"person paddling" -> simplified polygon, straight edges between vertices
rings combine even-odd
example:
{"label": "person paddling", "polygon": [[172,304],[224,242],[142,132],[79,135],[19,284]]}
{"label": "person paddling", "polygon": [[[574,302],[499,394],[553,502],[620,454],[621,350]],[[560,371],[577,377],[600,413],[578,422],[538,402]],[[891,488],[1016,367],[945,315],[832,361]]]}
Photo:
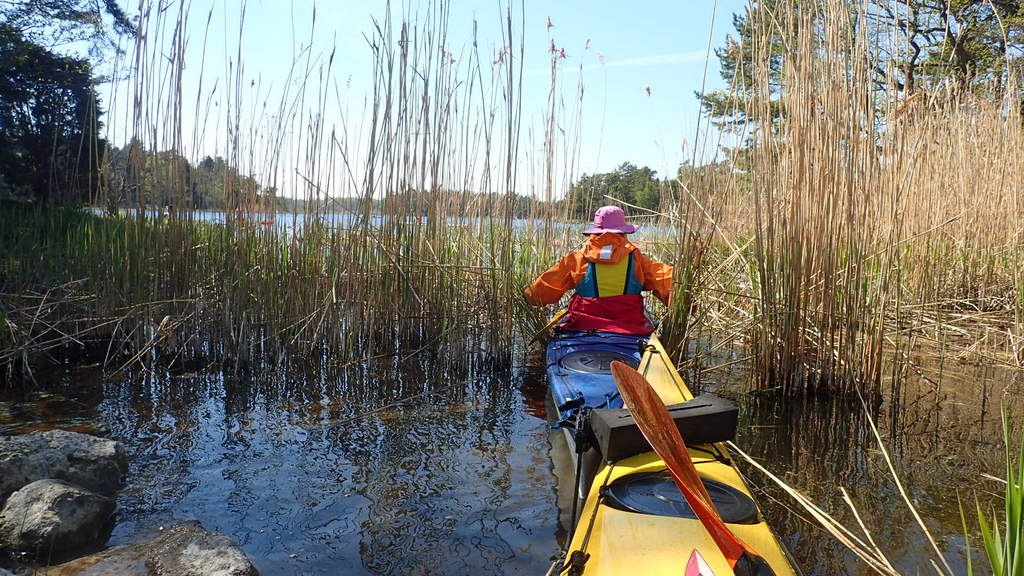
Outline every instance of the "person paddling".
{"label": "person paddling", "polygon": [[524,292],[528,303],[537,306],[554,304],[569,290],[575,288],[575,292],[570,298],[567,312],[558,326],[563,330],[574,331],[593,330],[638,335],[650,335],[655,327],[645,313],[642,294],[644,290],[650,291],[667,305],[670,297],[673,270],[672,266],[646,258],[625,236],[636,231],[637,227],[626,222],[623,210],[616,206],[603,206],[595,212],[593,226],[582,233],[588,236],[582,248],[566,255],[559,262],[543,273]]}

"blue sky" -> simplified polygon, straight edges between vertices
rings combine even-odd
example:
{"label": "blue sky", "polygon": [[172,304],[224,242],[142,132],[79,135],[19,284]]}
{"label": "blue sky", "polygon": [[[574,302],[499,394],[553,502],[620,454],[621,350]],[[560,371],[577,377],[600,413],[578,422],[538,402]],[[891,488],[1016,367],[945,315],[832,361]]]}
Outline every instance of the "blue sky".
{"label": "blue sky", "polygon": [[[550,81],[548,45],[552,42],[568,56],[560,62],[560,88],[569,110],[576,106],[576,93],[581,74],[584,93],[578,124],[571,110],[559,119],[560,127],[581,131],[574,174],[610,171],[623,162],[654,168],[661,177],[674,173],[679,164],[693,154],[700,110],[693,92],[701,90],[710,33],[712,48],[721,46],[732,29],[732,13],[744,10],[745,0],[713,0],[643,2],[556,0],[545,2],[528,1],[512,9],[524,8],[521,25],[525,44],[525,71],[523,77],[523,120],[528,124],[542,124]],[[205,92],[216,82],[222,83],[241,45],[246,83],[253,83],[262,100],[282,89],[296,53],[312,41],[312,54],[324,60],[335,49],[333,73],[339,85],[356,94],[370,87],[371,53],[364,35],[373,33],[373,17],[382,18],[385,4],[382,0],[341,0],[329,3],[306,0],[250,0],[245,6],[245,21],[239,36],[240,2],[236,0],[191,0],[185,80],[184,132],[191,133],[192,116],[201,65]],[[504,17],[499,0],[450,0],[447,49],[458,56],[470,48],[475,19],[481,54],[495,54],[503,42],[499,27]],[[722,88],[717,59],[712,52],[707,65],[707,89]],[[208,136],[193,154],[215,153],[223,134]],[[522,144],[527,155],[537,151],[539,137],[524,133]],[[717,147],[697,141],[697,157],[708,161]],[[393,1],[394,9],[424,10],[425,2]],[[361,98],[349,96],[350,114],[359,115]],[[203,53],[204,27],[210,14],[210,33]],[[222,132],[219,125],[206,130]],[[223,92],[214,96],[215,106]]]}

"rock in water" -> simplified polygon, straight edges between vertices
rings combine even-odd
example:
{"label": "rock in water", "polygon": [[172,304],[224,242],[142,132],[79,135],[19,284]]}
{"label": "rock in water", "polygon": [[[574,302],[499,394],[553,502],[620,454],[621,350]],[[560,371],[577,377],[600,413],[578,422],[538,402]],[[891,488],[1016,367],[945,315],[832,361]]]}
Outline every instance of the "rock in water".
{"label": "rock in water", "polygon": [[128,471],[127,458],[123,446],[118,442],[75,432],[59,430],[51,430],[10,437],[0,437],[0,501],[11,493],[34,481],[49,478],[60,479],[104,495],[111,495],[120,487],[122,476]]}
{"label": "rock in water", "polygon": [[259,576],[258,572],[240,548],[227,536],[206,530],[199,522],[193,521],[177,525],[148,540],[115,548],[48,569],[46,576]]}
{"label": "rock in water", "polygon": [[175,575],[190,576],[257,576],[258,572],[243,552],[231,539],[224,535],[207,531],[197,522],[190,522],[173,527],[164,535],[146,564],[153,576]]}
{"label": "rock in water", "polygon": [[109,534],[110,520],[115,507],[114,501],[108,498],[58,480],[38,480],[25,486],[11,495],[0,512],[0,547],[31,553],[45,562],[50,556],[59,557],[68,551],[105,541]]}

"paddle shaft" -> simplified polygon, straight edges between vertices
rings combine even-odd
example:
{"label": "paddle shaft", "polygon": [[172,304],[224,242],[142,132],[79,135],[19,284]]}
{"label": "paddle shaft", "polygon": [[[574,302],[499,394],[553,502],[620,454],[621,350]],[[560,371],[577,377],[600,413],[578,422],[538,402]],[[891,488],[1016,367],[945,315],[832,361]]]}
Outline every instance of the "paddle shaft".
{"label": "paddle shaft", "polygon": [[565,314],[567,310],[562,310],[558,311],[544,327],[536,333],[533,336],[527,343],[527,347],[531,346],[558,323]]}

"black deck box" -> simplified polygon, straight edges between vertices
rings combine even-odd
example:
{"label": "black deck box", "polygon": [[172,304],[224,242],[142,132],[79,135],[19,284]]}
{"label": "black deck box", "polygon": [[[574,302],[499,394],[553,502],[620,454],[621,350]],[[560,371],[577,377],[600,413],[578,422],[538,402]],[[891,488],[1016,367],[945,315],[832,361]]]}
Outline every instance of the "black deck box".
{"label": "black deck box", "polygon": [[[726,441],[734,438],[738,422],[738,408],[730,402],[709,394],[705,394],[683,403],[668,406],[669,412],[686,443],[692,445]],[[591,414],[591,426],[599,449],[606,461],[618,461],[637,454],[652,451],[627,409],[594,409]]]}

